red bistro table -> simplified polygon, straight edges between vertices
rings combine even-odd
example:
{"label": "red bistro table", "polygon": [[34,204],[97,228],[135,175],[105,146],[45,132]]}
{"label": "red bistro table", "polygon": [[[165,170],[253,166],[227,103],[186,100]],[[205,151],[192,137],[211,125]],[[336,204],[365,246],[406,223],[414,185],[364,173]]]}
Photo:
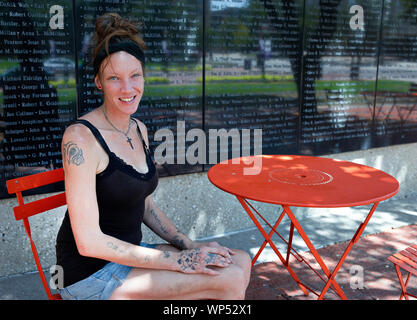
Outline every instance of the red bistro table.
{"label": "red bistro table", "polygon": [[[208,179],[218,188],[231,194],[235,195],[249,216],[262,234],[265,240],[252,261],[252,267],[259,256],[268,243],[306,296],[310,290],[321,300],[331,285],[337,294],[343,299],[347,299],[344,293],[336,281],[335,277],[352,247],[359,239],[380,201],[385,200],[395,195],[399,189],[399,183],[394,177],[380,170],[371,167],[350,162],[320,157],[285,155],[257,155],[222,161],[208,170]],[[365,219],[359,226],[337,264],[331,273],[307,236],[290,207],[334,208],[359,206],[373,204]],[[326,283],[320,294],[316,292],[301,282],[290,266],[288,258],[291,253],[297,260],[305,263]],[[307,263],[305,259],[292,248],[292,242],[294,227],[298,232],[323,271],[327,278],[323,277]],[[273,226],[252,206],[248,200],[256,201],[280,205],[284,209]],[[288,242],[283,238],[276,230],[285,215],[289,217],[291,222]],[[270,239],[275,232],[288,246],[285,258]],[[249,174],[243,170],[253,167],[258,162],[258,174]],[[268,234],[254,214],[261,218],[271,229]]]}

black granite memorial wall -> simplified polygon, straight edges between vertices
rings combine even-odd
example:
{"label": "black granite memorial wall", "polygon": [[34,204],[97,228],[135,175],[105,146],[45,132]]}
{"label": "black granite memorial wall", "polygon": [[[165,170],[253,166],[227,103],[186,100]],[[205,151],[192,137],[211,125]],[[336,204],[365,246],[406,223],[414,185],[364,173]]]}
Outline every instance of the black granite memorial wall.
{"label": "black granite memorial wall", "polygon": [[4,0],[0,5],[0,198],[8,197],[4,182],[11,178],[62,166],[60,143],[63,131],[70,122],[102,104],[102,96],[94,85],[89,46],[96,17],[106,12],[116,12],[123,16],[142,23],[141,30],[147,46],[145,93],[136,114],[148,127],[150,144],[155,153],[160,176],[204,171],[223,158],[256,153],[324,155],[417,141],[417,2],[404,0],[165,0],[82,0],[64,1]]}

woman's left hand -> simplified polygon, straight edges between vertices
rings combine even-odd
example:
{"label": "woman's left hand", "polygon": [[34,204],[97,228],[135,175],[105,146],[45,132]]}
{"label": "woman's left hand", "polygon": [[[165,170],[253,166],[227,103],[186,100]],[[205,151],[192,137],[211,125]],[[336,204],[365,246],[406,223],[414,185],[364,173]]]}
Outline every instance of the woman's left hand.
{"label": "woman's left hand", "polygon": [[231,255],[234,255],[235,253],[234,251],[226,247],[221,245],[217,242],[216,241],[212,241],[210,242],[203,242],[201,243],[197,242],[193,242],[194,246],[193,247],[195,248],[205,246],[209,247],[216,248],[220,249],[223,253],[222,255],[225,257],[229,258],[232,261]]}

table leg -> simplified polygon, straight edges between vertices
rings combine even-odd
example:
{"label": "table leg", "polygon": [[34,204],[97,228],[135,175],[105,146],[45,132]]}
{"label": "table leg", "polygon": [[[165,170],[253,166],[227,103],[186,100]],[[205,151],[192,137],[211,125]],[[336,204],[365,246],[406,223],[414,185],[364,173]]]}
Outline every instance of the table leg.
{"label": "table leg", "polygon": [[[280,260],[306,296],[309,290],[318,295],[319,300],[323,299],[325,294],[331,285],[332,285],[336,292],[342,299],[347,300],[346,296],[341,288],[335,280],[336,275],[353,246],[359,239],[375,210],[379,203],[380,202],[375,203],[365,219],[359,226],[336,266],[331,273],[311,242],[291,210],[288,206],[283,205],[283,211],[273,227],[269,223],[268,226],[272,228],[268,235],[252,212],[244,198],[236,196],[239,201],[265,239],[261,247],[252,262],[252,267],[268,242]],[[292,248],[292,241],[294,229],[296,229],[306,244],[312,254],[327,277],[327,282],[313,269],[316,273],[326,284],[319,295],[302,283],[289,265],[289,255]],[[273,233],[276,233],[283,239],[276,231],[277,228],[286,213],[291,222],[287,253],[286,258],[283,257],[271,239]],[[303,261],[309,265],[304,259]],[[253,210],[257,211],[252,207]]]}
{"label": "table leg", "polygon": [[255,256],[252,260],[252,267],[253,267],[258,258],[264,249],[266,245],[276,231],[276,229],[280,223],[282,219],[285,215],[285,212],[283,211],[275,224],[269,233],[267,239],[265,239],[262,245]]}
{"label": "table leg", "polygon": [[289,258],[292,242],[294,230],[294,224],[291,222],[289,237],[287,253],[286,260],[286,262],[287,266],[289,262]]}
{"label": "table leg", "polygon": [[360,239],[360,237],[369,221],[379,203],[380,202],[378,202],[373,205],[364,222],[360,224],[360,225],[348,245],[338,263],[334,269],[328,281],[322,291],[321,296],[324,296],[325,291],[326,291],[330,284],[330,280],[333,279],[336,275],[347,256],[350,251],[355,243]]}
{"label": "table leg", "polygon": [[280,260],[288,271],[300,288],[306,296],[309,294],[308,289],[305,285],[301,283],[301,282],[292,269],[289,265],[290,264],[286,264],[286,261],[270,238],[270,237],[266,232],[247,205],[245,201],[242,197],[236,196],[238,200],[241,204],[252,220],[254,222],[258,229],[274,251],[277,255]]}
{"label": "table leg", "polygon": [[325,294],[330,286],[332,284],[336,291],[342,299],[347,299],[340,287],[334,279],[336,275],[346,258],[353,246],[359,239],[379,203],[380,202],[375,202],[370,211],[365,219],[363,223],[361,223],[348,245],[338,263],[331,274],[324,262],[321,258],[311,242],[296,219],[294,215],[291,211],[288,206],[282,206],[287,213],[290,218],[294,223],[298,231],[310,250],[313,255],[325,273],[328,278],[328,280],[319,297],[319,299],[323,299]]}
{"label": "table leg", "polygon": [[345,295],[340,287],[335,280],[331,277],[332,275],[322,259],[311,242],[291,210],[288,206],[283,206],[285,211],[293,223],[298,232],[304,241],[318,263],[326,275],[329,279],[327,288],[323,289],[321,295],[319,296],[319,300],[323,299],[323,297],[328,288],[331,283],[338,294],[342,299],[347,300]]}

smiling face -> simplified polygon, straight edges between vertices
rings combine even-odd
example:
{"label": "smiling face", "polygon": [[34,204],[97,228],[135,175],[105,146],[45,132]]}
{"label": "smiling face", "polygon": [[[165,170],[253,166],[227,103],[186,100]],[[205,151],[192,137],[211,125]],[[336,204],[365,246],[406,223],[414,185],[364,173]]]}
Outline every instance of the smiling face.
{"label": "smiling face", "polygon": [[143,94],[144,86],[144,77],[141,62],[136,58],[128,53],[123,51],[119,51],[111,55],[103,61],[99,74],[95,78],[95,82],[98,88],[102,88],[104,95],[104,103],[106,106],[106,110],[118,111],[119,112],[130,115],[136,112],[138,106]]}

